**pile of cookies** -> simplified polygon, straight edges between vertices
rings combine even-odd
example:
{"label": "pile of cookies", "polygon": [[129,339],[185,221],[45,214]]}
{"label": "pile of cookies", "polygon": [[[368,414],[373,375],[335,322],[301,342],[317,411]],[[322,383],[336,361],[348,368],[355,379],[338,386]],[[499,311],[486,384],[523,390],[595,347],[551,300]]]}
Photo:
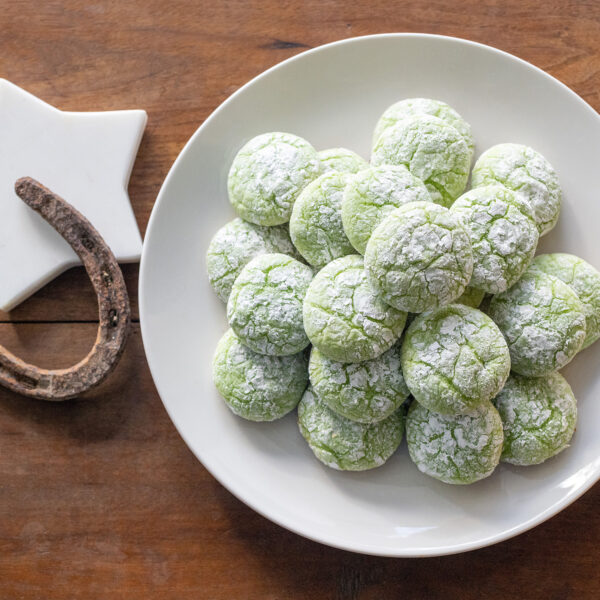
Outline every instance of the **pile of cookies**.
{"label": "pile of cookies", "polygon": [[332,468],[357,471],[380,466],[397,450],[405,431],[410,456],[420,471],[447,483],[468,484],[489,476],[501,460],[518,465],[539,464],[567,447],[575,430],[578,409],[571,388],[558,371],[600,336],[600,273],[582,259],[566,254],[535,255],[539,237],[549,232],[558,221],[562,194],[556,171],[541,154],[523,144],[498,144],[482,154],[470,172],[475,147],[470,126],[454,109],[440,101],[419,98],[403,100],[386,109],[375,127],[370,164],[348,149],[336,148],[317,152],[306,140],[288,133],[265,133],[250,140],[236,155],[228,175],[228,197],[239,216],[216,233],[207,251],[207,275],[216,293],[227,305],[228,330],[218,344],[212,365],[216,387],[234,413],[252,421],[273,421],[297,408],[300,431],[317,458]]}

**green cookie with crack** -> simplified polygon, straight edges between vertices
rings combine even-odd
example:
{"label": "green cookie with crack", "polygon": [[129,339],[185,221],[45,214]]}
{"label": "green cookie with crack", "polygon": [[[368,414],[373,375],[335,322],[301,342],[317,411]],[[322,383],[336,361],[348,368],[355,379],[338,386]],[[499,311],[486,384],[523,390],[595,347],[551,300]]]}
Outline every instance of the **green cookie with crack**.
{"label": "green cookie with crack", "polygon": [[218,390],[231,410],[237,415],[252,421],[272,421],[282,417],[297,406],[308,383],[307,356],[305,352],[283,357],[271,356],[255,353],[244,345],[230,328],[219,341],[213,360],[213,379]]}
{"label": "green cookie with crack", "polygon": [[330,359],[342,362],[358,362],[376,358],[391,348],[401,335],[406,319],[406,313],[387,305],[372,289],[367,280],[362,257],[355,255],[350,255],[335,260],[319,271],[311,283],[305,296],[303,310],[305,330],[312,344]]}
{"label": "green cookie with crack", "polygon": [[504,431],[504,446],[501,460],[515,465],[526,466],[539,464],[562,451],[568,446],[576,427],[577,415],[576,400],[568,383],[559,373],[553,372],[542,378],[529,378],[512,374],[501,392],[493,401],[502,419]]}
{"label": "green cookie with crack", "polygon": [[451,484],[470,484],[485,478],[492,474],[499,462],[503,445],[503,435],[502,422],[497,410],[487,401],[472,412],[465,415],[443,415],[430,410],[415,401],[410,407],[406,421],[406,434],[409,453],[413,461],[421,472],[443,482]]}
{"label": "green cookie with crack", "polygon": [[582,303],[586,320],[586,336],[582,349],[587,347],[600,338],[600,272],[584,260],[574,255],[563,253],[537,255],[532,264],[532,269],[538,269],[546,273],[557,277],[573,289]]}
{"label": "green cookie with crack", "polygon": [[260,255],[251,260],[242,270],[234,283],[227,305],[227,316],[231,327],[243,343],[255,352],[271,355],[282,356],[298,353],[310,344],[303,327],[302,307],[305,294],[313,277],[313,269],[286,255],[274,253]]}
{"label": "green cookie with crack", "polygon": [[465,141],[472,156],[474,149],[474,142],[470,126],[459,113],[446,103],[438,100],[423,98],[408,98],[395,103],[386,109],[378,121],[373,136],[373,144],[374,146],[383,132],[404,119],[417,115],[428,115],[439,118],[449,125],[454,127],[461,135]]}
{"label": "green cookie with crack", "polygon": [[331,172],[321,176],[309,184],[301,193],[294,205],[290,221],[290,236],[295,246],[308,263],[319,269],[335,259],[355,252],[353,247],[345,233],[342,222],[341,207],[344,190],[349,175],[337,172]]}
{"label": "green cookie with crack", "polygon": [[472,174],[472,187],[476,188],[484,185],[501,184],[510,189],[523,195],[531,206],[540,236],[546,234],[555,226],[559,216],[562,199],[562,192],[557,174],[551,165],[540,153],[525,145],[510,143],[503,143],[492,147],[481,155],[474,166]]}
{"label": "green cookie with crack", "polygon": [[292,134],[279,132],[260,134],[247,142],[236,155],[230,169],[228,179],[228,192],[230,201],[238,214],[245,220],[258,225],[271,226],[288,222],[292,211],[293,204],[303,188],[320,174],[321,167],[316,150],[305,140]]}
{"label": "green cookie with crack", "polygon": [[389,214],[374,231],[369,240],[365,254],[365,268],[370,284],[385,302],[398,309],[414,313],[418,313],[451,303],[461,296],[469,283],[473,269],[473,256],[469,234],[456,214],[441,206],[428,202],[412,202],[404,205]]}
{"label": "green cookie with crack", "polygon": [[519,195],[500,185],[491,185],[472,189],[459,197],[450,210],[461,218],[469,234],[473,251],[474,267],[469,285],[492,294],[503,292],[518,281],[533,259],[539,237],[536,225],[528,205]]}
{"label": "green cookie with crack", "polygon": [[373,423],[385,419],[397,410],[408,397],[409,392],[402,374],[400,359],[400,345],[396,344],[392,348],[375,359],[354,363],[343,363],[329,359],[316,348],[312,349],[309,364],[309,375],[313,390],[321,400],[337,413],[351,420],[363,423]]}
{"label": "green cookie with crack", "polygon": [[401,410],[376,423],[367,424],[355,422],[338,415],[320,400],[309,386],[298,405],[298,421],[300,432],[317,458],[327,466],[338,470],[361,471],[378,467],[384,464],[397,449],[402,439],[404,426],[404,416]]}
{"label": "green cookie with crack", "polygon": [[494,397],[502,388],[509,374],[511,366],[508,347],[499,329],[490,318],[479,310],[459,304],[452,304],[417,316],[406,331],[402,345],[401,356],[403,374],[410,391],[418,402],[429,409],[444,414],[462,414],[471,412]]}
{"label": "green cookie with crack", "polygon": [[419,115],[402,120],[382,133],[374,147],[371,162],[375,167],[382,164],[403,165],[414,175],[422,180],[428,189],[434,202],[448,208],[464,191],[468,180],[471,161],[471,153],[464,139],[456,129],[437,117]]}
{"label": "green cookie with crack", "polygon": [[586,320],[583,306],[576,294],[570,287],[559,279],[536,269],[528,269],[521,279],[506,291],[493,297],[488,308],[488,313],[501,330],[508,344],[511,358],[512,370],[521,375],[532,377],[542,377],[565,366],[581,348],[586,337]]}

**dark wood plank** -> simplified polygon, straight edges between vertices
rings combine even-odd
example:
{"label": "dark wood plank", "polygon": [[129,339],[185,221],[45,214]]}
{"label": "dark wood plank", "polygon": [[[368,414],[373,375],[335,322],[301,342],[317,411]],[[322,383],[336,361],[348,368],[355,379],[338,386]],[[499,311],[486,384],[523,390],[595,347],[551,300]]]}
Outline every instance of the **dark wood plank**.
{"label": "dark wood plank", "polygon": [[[600,591],[597,576],[600,490],[598,486],[557,517],[518,538],[490,548],[457,556],[419,560],[375,558],[334,550],[287,532],[251,511],[216,482],[186,448],[168,418],[155,391],[143,355],[139,326],[135,326],[125,355],[114,376],[86,399],[55,405],[25,399],[0,389],[0,598],[86,599],[95,598],[243,598],[252,599],[289,598],[316,599],[443,598],[463,600],[512,597],[518,588],[524,598],[597,598]],[[66,365],[85,352],[94,338],[95,325],[3,324],[0,331],[11,347],[33,360],[46,361],[54,355],[53,366]]]}

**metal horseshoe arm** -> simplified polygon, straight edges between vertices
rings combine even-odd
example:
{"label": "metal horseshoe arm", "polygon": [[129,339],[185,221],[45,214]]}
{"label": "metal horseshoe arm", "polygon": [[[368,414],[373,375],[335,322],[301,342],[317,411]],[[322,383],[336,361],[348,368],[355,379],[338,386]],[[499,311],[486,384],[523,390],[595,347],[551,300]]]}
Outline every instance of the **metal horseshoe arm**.
{"label": "metal horseshoe arm", "polygon": [[29,206],[43,217],[70,245],[79,257],[85,267],[98,299],[99,311],[99,326],[96,340],[90,352],[82,361],[67,369],[45,369],[26,363],[0,345],[0,384],[20,394],[39,399],[57,401],[75,397],[97,385],[113,370],[122,354],[130,327],[130,306],[123,275],[113,254],[97,231],[83,215],[64,200],[33,179],[26,177],[18,180],[15,185],[16,194]]}

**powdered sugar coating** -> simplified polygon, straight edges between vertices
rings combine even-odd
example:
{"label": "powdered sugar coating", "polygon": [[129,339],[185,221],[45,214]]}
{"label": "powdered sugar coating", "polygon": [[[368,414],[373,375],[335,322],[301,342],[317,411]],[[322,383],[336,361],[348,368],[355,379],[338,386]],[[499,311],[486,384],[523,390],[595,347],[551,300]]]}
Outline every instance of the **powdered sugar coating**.
{"label": "powdered sugar coating", "polygon": [[473,257],[469,235],[456,215],[444,207],[428,202],[412,202],[404,205],[390,213],[375,230],[369,240],[365,254],[365,269],[370,283],[386,302],[397,309],[417,313],[450,303],[460,297],[470,280],[473,268]]}
{"label": "powdered sugar coating", "polygon": [[485,478],[492,474],[499,462],[503,443],[502,423],[499,414],[490,402],[486,401],[473,413],[465,415],[443,415],[429,410],[417,402],[412,403],[406,421],[406,435],[410,457],[421,472],[448,484],[470,484]]}
{"label": "powdered sugar coating", "polygon": [[315,346],[327,357],[342,362],[355,362],[373,359],[387,351],[398,339],[403,329],[406,319],[406,313],[387,305],[383,301],[372,289],[367,280],[362,257],[354,254],[335,260],[322,269],[315,277],[311,283],[305,297],[303,310],[305,330],[311,342]]}
{"label": "powdered sugar coating", "polygon": [[586,337],[581,349],[587,347],[600,338],[600,273],[591,265],[584,260],[574,255],[563,253],[537,255],[532,264],[532,268],[536,268],[557,277],[574,290],[582,303],[586,320]]}
{"label": "powdered sugar coating", "polygon": [[542,378],[528,378],[512,374],[502,391],[493,401],[502,419],[504,431],[504,447],[501,460],[512,464],[524,466],[539,464],[560,452],[567,447],[575,430],[577,418],[577,409],[576,400],[568,383],[559,373],[553,372]]}
{"label": "powdered sugar coating", "polygon": [[404,424],[403,411],[397,411],[385,419],[376,423],[368,424],[355,422],[338,415],[323,403],[309,386],[298,405],[298,420],[300,432],[317,458],[327,466],[338,470],[359,471],[380,467],[396,451],[402,439]]}
{"label": "powdered sugar coating", "polygon": [[321,173],[337,172],[346,173],[355,173],[369,166],[367,162],[357,154],[350,150],[345,148],[330,148],[318,152],[318,156],[321,163]]}
{"label": "powdered sugar coating", "polygon": [[468,413],[490,400],[501,390],[510,372],[510,360],[508,347],[499,329],[490,318],[479,310],[460,304],[452,304],[417,316],[405,333],[401,354],[402,367],[406,383],[416,400],[424,406],[439,413],[447,414]]}
{"label": "powdered sugar coating", "polygon": [[501,330],[508,344],[513,371],[519,374],[532,377],[541,377],[566,365],[580,349],[586,337],[586,325],[583,305],[570,287],[559,279],[536,269],[528,269],[520,280],[506,291],[493,297],[488,308],[488,313]]}
{"label": "powdered sugar coating", "polygon": [[331,172],[321,176],[312,182],[302,191],[294,205],[290,221],[290,235],[295,246],[308,263],[319,269],[338,257],[354,253],[354,249],[346,235],[342,224],[341,209],[342,198],[348,175],[343,173]]}
{"label": "powdered sugar coating", "polygon": [[530,208],[522,198],[510,190],[500,185],[489,185],[470,190],[457,199],[450,209],[463,220],[469,234],[473,251],[474,265],[470,285],[491,294],[502,292],[514,284],[521,276],[533,259],[539,237],[537,228],[534,221],[531,217]]}
{"label": "powdered sugar coating", "polygon": [[532,208],[540,236],[544,235],[555,226],[559,216],[562,198],[562,193],[557,174],[551,165],[541,154],[529,147],[520,144],[504,143],[492,147],[482,154],[477,161],[472,172],[472,188],[499,183],[512,190],[524,195]]}
{"label": "powdered sugar coating", "polygon": [[244,345],[230,328],[218,342],[213,361],[213,379],[218,390],[234,413],[246,419],[254,421],[271,421],[282,417],[296,407],[308,383],[307,356],[305,352],[283,357],[271,356],[255,353]]}
{"label": "powdered sugar coating", "polygon": [[439,118],[455,128],[461,135],[465,141],[472,156],[474,149],[474,142],[470,125],[463,119],[459,113],[446,103],[438,100],[423,98],[408,98],[395,103],[388,107],[381,116],[376,125],[373,137],[373,145],[375,145],[381,134],[387,129],[395,125],[400,121],[409,117],[417,115],[429,115]]}
{"label": "powdered sugar coating", "polygon": [[303,300],[313,276],[312,268],[286,255],[275,253],[260,255],[251,260],[242,270],[235,281],[228,301],[227,312],[229,324],[245,345],[257,353],[282,356],[298,353],[310,343],[303,328],[302,308]]}
{"label": "powdered sugar coating", "polygon": [[398,342],[391,349],[374,359],[356,363],[343,363],[326,358],[317,348],[313,347],[309,363],[309,376],[313,390],[321,400],[335,412],[349,419],[363,423],[372,423],[380,421],[393,413],[401,406],[410,393],[403,378],[400,361],[400,346]]}
{"label": "powdered sugar coating", "polygon": [[294,202],[303,188],[320,174],[320,162],[315,149],[305,140],[289,133],[275,132],[262,134],[253,138],[243,146],[234,159],[229,172],[228,189],[230,201],[240,216],[247,221],[260,225],[270,226],[285,223],[289,220]]}
{"label": "powdered sugar coating", "polygon": [[382,133],[374,147],[371,161],[373,165],[389,164],[406,166],[412,174],[420,178],[429,190],[432,200],[438,204],[448,207],[465,189],[468,179],[471,160],[471,153],[463,138],[456,129],[435,116],[419,115],[402,120]]}
{"label": "powdered sugar coating", "polygon": [[290,238],[287,225],[280,226],[264,227],[247,222],[237,217],[219,229],[213,237],[208,248],[206,258],[206,266],[209,280],[212,287],[223,302],[227,302],[233,283],[242,269],[251,259],[260,254],[273,252],[287,254],[296,258],[300,258]]}
{"label": "powdered sugar coating", "polygon": [[396,208],[408,202],[421,201],[431,201],[431,196],[422,181],[410,173],[405,166],[382,165],[365,169],[350,177],[344,191],[341,211],[343,226],[347,236],[354,247],[359,253],[364,254],[368,240],[376,227]]}

